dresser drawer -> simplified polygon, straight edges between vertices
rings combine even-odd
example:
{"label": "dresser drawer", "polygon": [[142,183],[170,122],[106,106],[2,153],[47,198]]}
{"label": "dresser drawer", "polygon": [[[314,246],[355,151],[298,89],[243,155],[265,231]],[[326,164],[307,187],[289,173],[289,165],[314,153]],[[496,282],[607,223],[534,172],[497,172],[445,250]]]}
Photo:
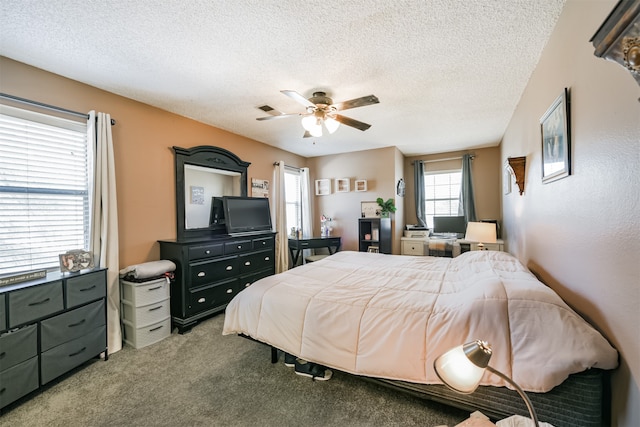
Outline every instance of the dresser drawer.
{"label": "dresser drawer", "polygon": [[37,325],[33,324],[6,334],[0,335],[0,372],[37,355]]}
{"label": "dresser drawer", "polygon": [[244,255],[240,255],[239,259],[240,261],[240,272],[242,274],[266,268],[273,265],[274,255],[274,250],[265,250],[267,251],[262,251]]}
{"label": "dresser drawer", "polygon": [[14,327],[63,310],[64,306],[63,298],[62,281],[56,281],[50,283],[31,287],[9,293],[9,327]]}
{"label": "dresser drawer", "polygon": [[105,324],[105,312],[104,301],[101,300],[45,320],[40,323],[41,327],[41,351],[44,351],[63,343],[81,337],[97,327]]}
{"label": "dresser drawer", "polygon": [[154,280],[145,282],[132,282],[121,280],[121,286],[122,300],[130,303],[135,306],[141,306],[163,301],[170,297],[170,288],[168,279],[164,278]]}
{"label": "dresser drawer", "polygon": [[240,288],[239,279],[235,278],[225,282],[190,290],[187,309],[187,313],[190,315],[213,308],[224,306],[239,292]]}
{"label": "dresser drawer", "polygon": [[248,251],[252,249],[252,240],[235,240],[237,241],[225,242],[224,245],[224,254],[231,254]]}
{"label": "dresser drawer", "polygon": [[223,255],[223,246],[221,242],[216,244],[211,244],[199,246],[192,246],[188,248],[188,259],[191,260],[206,258]]}
{"label": "dresser drawer", "polygon": [[138,327],[146,326],[160,321],[170,316],[170,301],[168,298],[163,301],[147,305],[137,307],[125,301],[124,300],[121,306],[122,310],[122,319]]}
{"label": "dresser drawer", "polygon": [[236,255],[234,256],[203,262],[189,264],[189,276],[191,283],[191,287],[193,288],[208,284],[229,278],[237,275],[239,271],[238,265],[239,261]]}
{"label": "dresser drawer", "polygon": [[272,237],[263,237],[261,238],[257,238],[253,239],[253,249],[264,249],[273,248],[274,246],[274,238]]}
{"label": "dresser drawer", "polygon": [[6,329],[6,321],[5,300],[5,294],[0,294],[0,331],[2,331]]}
{"label": "dresser drawer", "polygon": [[171,335],[171,319],[169,315],[167,317],[153,324],[144,326],[142,327],[134,325],[126,321],[123,322],[124,328],[124,341],[137,349],[153,344]]}
{"label": "dresser drawer", "polygon": [[30,359],[1,372],[0,370],[0,408],[5,406],[34,390],[38,389],[38,357],[34,357]]}
{"label": "dresser drawer", "polygon": [[240,281],[241,289],[248,287],[253,283],[257,281],[262,278],[270,276],[275,274],[275,269],[273,267],[253,273],[241,276]]}
{"label": "dresser drawer", "polygon": [[96,272],[98,273],[85,274],[80,276],[67,279],[66,284],[66,296],[67,308],[71,308],[85,303],[91,301],[106,297],[106,283],[105,272]]}
{"label": "dresser drawer", "polygon": [[425,255],[425,241],[419,241],[412,240],[408,241],[402,241],[402,255]]}
{"label": "dresser drawer", "polygon": [[53,348],[42,353],[41,358],[41,384],[45,384],[66,372],[98,355],[102,352],[106,350],[106,325],[103,325],[83,336]]}

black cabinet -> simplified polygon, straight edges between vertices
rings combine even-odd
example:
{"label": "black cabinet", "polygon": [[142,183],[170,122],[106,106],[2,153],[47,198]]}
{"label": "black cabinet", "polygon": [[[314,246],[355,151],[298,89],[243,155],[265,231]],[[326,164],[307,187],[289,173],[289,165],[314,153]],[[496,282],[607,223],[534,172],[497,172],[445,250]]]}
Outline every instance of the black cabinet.
{"label": "black cabinet", "polygon": [[222,311],[233,297],[243,289],[259,279],[275,274],[275,233],[267,233],[249,236],[239,236],[219,235],[204,239],[190,240],[160,241],[161,259],[171,260],[176,264],[175,277],[171,283],[170,298],[172,324],[181,333],[188,331],[201,319]]}
{"label": "black cabinet", "polygon": [[95,269],[76,273],[48,273],[47,278],[0,287],[0,409],[4,407],[102,353],[108,358],[107,346],[106,289],[106,269]]}
{"label": "black cabinet", "polygon": [[370,250],[375,251],[380,253],[391,254],[392,247],[391,240],[391,218],[359,218],[359,230],[358,234],[359,244],[359,251],[366,252]]}

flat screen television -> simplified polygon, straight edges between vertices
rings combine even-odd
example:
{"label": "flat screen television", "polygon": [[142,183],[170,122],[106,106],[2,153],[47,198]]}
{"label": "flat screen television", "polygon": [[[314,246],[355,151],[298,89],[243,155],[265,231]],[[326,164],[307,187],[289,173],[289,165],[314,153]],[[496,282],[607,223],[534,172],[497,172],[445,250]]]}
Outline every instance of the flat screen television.
{"label": "flat screen television", "polygon": [[241,197],[237,196],[225,196],[223,199],[223,206],[226,228],[228,234],[241,234],[263,232],[272,230],[272,225],[268,198]]}

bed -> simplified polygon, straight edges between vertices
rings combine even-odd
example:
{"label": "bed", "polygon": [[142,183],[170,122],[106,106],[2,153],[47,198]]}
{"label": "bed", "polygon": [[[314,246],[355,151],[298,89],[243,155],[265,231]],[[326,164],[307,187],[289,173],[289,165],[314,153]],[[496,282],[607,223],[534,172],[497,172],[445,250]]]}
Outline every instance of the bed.
{"label": "bed", "polygon": [[241,334],[307,360],[466,409],[478,409],[495,418],[516,414],[528,415],[517,394],[498,376],[485,374],[479,390],[470,395],[455,394],[444,387],[432,368],[434,359],[452,347],[477,339],[488,341],[494,349],[490,365],[509,376],[527,392],[538,412],[539,418],[556,426],[602,426],[606,388],[606,371],[617,367],[618,354],[606,339],[577,314],[555,293],[539,281],[514,257],[505,252],[491,251],[467,252],[455,258],[401,256],[343,251],[316,262],[259,280],[238,294],[227,306],[223,334]]}

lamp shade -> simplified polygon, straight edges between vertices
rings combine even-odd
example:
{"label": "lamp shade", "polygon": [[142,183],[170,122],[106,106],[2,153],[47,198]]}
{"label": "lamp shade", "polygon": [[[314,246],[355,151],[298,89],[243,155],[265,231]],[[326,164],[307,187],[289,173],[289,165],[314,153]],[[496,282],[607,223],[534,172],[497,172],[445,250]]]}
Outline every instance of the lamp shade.
{"label": "lamp shade", "polygon": [[337,130],[340,125],[340,122],[330,117],[326,117],[324,121],[324,123],[326,127],[330,134],[332,134]]}
{"label": "lamp shade", "polygon": [[321,120],[314,115],[308,115],[303,117],[301,121],[303,128],[309,132],[312,136],[317,137],[322,136],[322,129]]}
{"label": "lamp shade", "polygon": [[492,351],[489,345],[483,341],[478,340],[456,347],[441,355],[434,362],[434,368],[437,375],[447,386],[460,393],[467,394],[473,393],[478,386],[481,380],[490,359]]}
{"label": "lamp shade", "polygon": [[469,222],[467,226],[466,231],[465,240],[474,242],[487,243],[496,243],[497,241],[496,224],[487,222]]}

